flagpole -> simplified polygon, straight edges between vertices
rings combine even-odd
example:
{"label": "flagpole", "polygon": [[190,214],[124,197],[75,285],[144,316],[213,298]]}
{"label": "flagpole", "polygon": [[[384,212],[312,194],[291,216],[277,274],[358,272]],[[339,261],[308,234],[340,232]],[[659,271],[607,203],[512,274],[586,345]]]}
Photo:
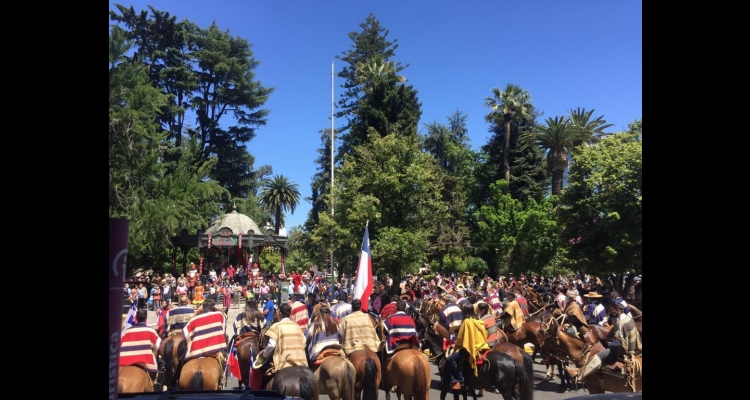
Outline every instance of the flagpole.
{"label": "flagpole", "polygon": [[[334,108],[335,110],[334,101],[334,63],[332,60],[331,67],[331,154],[330,158],[331,170],[331,215],[333,218],[334,212],[334,201],[333,197],[334,177]],[[334,273],[334,260],[333,247],[334,243],[333,238],[333,231],[331,237],[330,265],[331,279],[329,290],[329,294],[332,298],[333,293]]]}

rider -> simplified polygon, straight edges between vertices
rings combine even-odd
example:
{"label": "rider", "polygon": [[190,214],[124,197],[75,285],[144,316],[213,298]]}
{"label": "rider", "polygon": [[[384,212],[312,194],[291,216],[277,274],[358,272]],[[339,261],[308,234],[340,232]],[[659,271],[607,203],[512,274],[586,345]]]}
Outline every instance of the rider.
{"label": "rider", "polygon": [[397,303],[400,299],[399,296],[394,295],[390,297],[391,302],[384,305],[381,310],[380,315],[380,320],[384,320],[391,315],[395,314],[397,311]]}
{"label": "rider", "polygon": [[406,301],[400,299],[396,301],[396,312],[387,317],[383,322],[383,328],[386,334],[386,353],[390,355],[394,353],[398,345],[405,342],[411,343],[413,348],[419,349],[420,347],[416,326],[413,318],[405,312],[407,307]]}
{"label": "rider", "polygon": [[617,291],[612,291],[610,294],[610,299],[616,303],[621,304],[624,306],[624,313],[632,318],[632,316],[630,308],[627,302],[620,295]]}
{"label": "rider", "polygon": [[161,343],[161,339],[154,329],[146,325],[148,312],[145,308],[136,310],[135,318],[136,324],[126,329],[121,339],[119,362],[120,366],[136,365],[147,371],[152,381],[154,381],[158,370],[161,369],[162,360],[158,358],[158,350]]}
{"label": "rider", "polygon": [[166,331],[168,336],[174,335],[182,332],[182,330],[193,317],[195,313],[195,310],[192,306],[188,305],[189,301],[188,296],[183,294],[178,298],[178,307],[173,308],[168,311],[165,318],[166,318],[167,327]]}
{"label": "rider", "polygon": [[226,338],[225,334],[226,318],[224,312],[214,310],[215,300],[212,298],[207,298],[203,303],[201,310],[197,310],[198,314],[191,319],[183,329],[183,335],[187,344],[187,348],[184,361],[200,357],[216,357],[221,366],[224,363],[222,350],[226,349]]}
{"label": "rider", "polygon": [[337,321],[341,321],[347,315],[351,314],[352,310],[351,304],[347,303],[347,295],[341,290],[338,295],[338,302],[332,306],[331,310],[333,316]]}
{"label": "rider", "polygon": [[340,342],[343,332],[332,315],[330,307],[326,303],[318,308],[314,320],[305,332],[305,336],[307,343],[307,349],[308,359],[311,364],[314,363],[322,351],[327,348],[341,348]]}
{"label": "rider", "polygon": [[304,294],[294,294],[294,300],[290,299],[290,320],[298,324],[298,325],[303,332],[307,328],[309,321],[309,314],[307,306],[304,302]]}
{"label": "rider", "polygon": [[348,356],[353,352],[357,350],[362,350],[366,348],[374,352],[378,351],[380,341],[373,323],[369,314],[361,311],[361,299],[353,299],[351,303],[352,307],[352,313],[338,321],[342,331],[341,345],[342,344],[344,353]]}
{"label": "rider", "polygon": [[580,332],[582,327],[588,328],[588,324],[579,304],[576,299],[577,296],[575,292],[569,290],[566,293],[568,300],[563,313],[566,317],[565,321],[569,323],[568,334],[582,338],[584,332]]}
{"label": "rider", "polygon": [[478,302],[476,306],[478,310],[478,314],[480,318],[483,322],[487,333],[487,341],[490,348],[499,342],[498,338],[497,327],[497,323],[494,316],[494,313],[490,312],[490,307],[488,303],[482,302]]}
{"label": "rider", "polygon": [[261,354],[264,359],[273,358],[275,373],[284,368],[294,366],[308,366],[305,350],[305,337],[303,332],[298,324],[290,319],[292,308],[289,304],[281,304],[277,312],[280,319],[275,323],[266,331],[265,336],[268,337],[268,344]]}
{"label": "rider", "polygon": [[463,382],[464,378],[461,369],[463,363],[467,358],[474,372],[474,376],[478,376],[478,370],[476,365],[476,361],[479,355],[490,348],[487,342],[487,333],[484,322],[478,318],[474,313],[473,305],[467,304],[462,307],[463,318],[455,344],[456,351],[446,358],[448,368],[451,374],[451,383],[453,389],[458,389]]}
{"label": "rider", "polygon": [[514,292],[509,292],[509,296],[508,301],[505,306],[503,311],[502,318],[504,321],[504,329],[511,332],[515,331],[521,328],[522,325],[525,321],[524,315],[518,302],[516,299]]}
{"label": "rider", "polygon": [[458,300],[454,295],[448,294],[443,296],[446,303],[440,311],[438,323],[442,325],[452,334],[457,334],[463,321],[463,315],[460,307],[454,303]]}
{"label": "rider", "polygon": [[610,343],[608,347],[589,359],[581,370],[574,367],[567,367],[568,373],[574,378],[580,373],[579,381],[603,366],[616,362],[618,358],[624,356],[626,363],[631,363],[636,349],[641,349],[641,345],[636,327],[632,318],[624,313],[625,307],[622,303],[611,302],[610,309],[617,321],[610,331],[610,336],[614,335],[614,340]]}
{"label": "rider", "polygon": [[582,296],[587,298],[589,302],[586,306],[584,314],[589,325],[599,325],[604,326],[607,320],[607,316],[605,308],[603,304],[601,304],[601,299],[604,297],[595,291],[590,291]]}
{"label": "rider", "polygon": [[266,318],[259,310],[255,299],[247,299],[244,312],[238,314],[234,323],[234,335],[240,335],[251,331],[260,334],[266,323]]}

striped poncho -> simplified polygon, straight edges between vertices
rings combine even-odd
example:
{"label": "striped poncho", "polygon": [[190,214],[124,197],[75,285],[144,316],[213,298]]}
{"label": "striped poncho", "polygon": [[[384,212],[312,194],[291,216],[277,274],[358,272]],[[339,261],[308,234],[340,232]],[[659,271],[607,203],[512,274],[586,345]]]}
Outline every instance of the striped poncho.
{"label": "striped poncho", "polygon": [[187,344],[186,361],[190,359],[214,354],[222,349],[226,348],[225,327],[226,320],[224,314],[218,310],[213,312],[203,313],[191,319],[182,331]]}
{"label": "striped poncho", "polygon": [[399,311],[384,320],[383,324],[388,333],[386,344],[386,352],[391,355],[401,342],[411,342],[415,348],[419,348],[419,341],[415,323],[411,316],[402,311]]}
{"label": "striped poncho", "polygon": [[158,335],[155,330],[149,327],[144,323],[140,323],[127,329],[121,339],[121,344],[119,362],[119,366],[139,365],[150,372],[157,372],[156,359],[154,353],[154,349],[158,349],[161,343],[161,339]]}
{"label": "striped poncho", "polygon": [[291,307],[291,313],[289,319],[298,324],[301,330],[303,331],[306,329],[309,322],[309,315],[307,307],[303,302],[295,301]]}

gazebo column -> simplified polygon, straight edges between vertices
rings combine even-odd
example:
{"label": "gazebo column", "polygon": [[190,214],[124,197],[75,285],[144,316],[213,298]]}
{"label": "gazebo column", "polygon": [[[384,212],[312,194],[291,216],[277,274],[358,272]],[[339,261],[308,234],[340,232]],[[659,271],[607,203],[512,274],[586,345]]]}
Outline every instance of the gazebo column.
{"label": "gazebo column", "polygon": [[183,254],[183,274],[187,274],[187,252],[189,248],[188,246],[184,245],[181,246],[181,247]]}
{"label": "gazebo column", "polygon": [[173,248],[172,261],[172,275],[175,276],[176,276],[177,272],[176,268],[177,256],[177,246],[174,246]]}

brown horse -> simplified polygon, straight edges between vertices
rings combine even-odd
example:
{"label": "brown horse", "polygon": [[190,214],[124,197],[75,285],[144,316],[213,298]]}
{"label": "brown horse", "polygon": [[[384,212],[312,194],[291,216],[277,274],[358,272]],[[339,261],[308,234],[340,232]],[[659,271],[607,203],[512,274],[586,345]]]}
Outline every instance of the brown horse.
{"label": "brown horse", "polygon": [[363,349],[361,350],[356,350],[349,354],[348,358],[355,368],[356,373],[355,398],[363,400],[376,400],[378,397],[378,391],[381,381],[381,363],[377,354],[369,349]]}
{"label": "brown horse", "polygon": [[179,354],[178,349],[180,344],[184,339],[182,333],[178,332],[167,337],[162,342],[158,352],[159,358],[164,361],[164,384],[170,389],[175,387],[177,383],[177,368],[179,364]]}
{"label": "brown horse", "polygon": [[306,400],[319,400],[319,392],[317,380],[308,366],[290,366],[277,371],[265,387],[267,390],[274,390],[282,394],[287,398],[297,397]]}
{"label": "brown horse", "polygon": [[119,367],[118,384],[118,393],[133,393],[150,392],[154,391],[154,385],[148,373],[143,368],[133,365]]}
{"label": "brown horse", "polygon": [[545,337],[541,322],[531,321],[527,321],[522,324],[520,328],[514,331],[507,329],[504,331],[507,336],[509,342],[523,348],[527,342],[534,345],[534,351],[532,355],[532,361],[535,361],[536,355],[540,353]]}
{"label": "brown horse", "polygon": [[[412,347],[414,345],[410,343],[408,344],[400,344],[392,354],[388,355],[384,347],[379,354],[382,364],[385,365],[382,380],[383,386],[386,396],[386,400],[390,400],[390,392],[392,387],[396,387],[396,397],[400,400],[402,395],[407,400],[411,400],[412,396],[416,400],[428,400],[428,391],[431,383],[430,376],[430,369],[429,364],[425,356],[418,348]],[[387,340],[382,321],[376,328],[378,336],[383,343]]]}
{"label": "brown horse", "polygon": [[430,373],[430,367],[425,355],[421,353],[418,349],[411,348],[396,351],[387,362],[383,375],[383,381],[385,389],[386,400],[390,400],[390,387],[397,386],[396,397],[400,400],[403,394],[405,400],[429,400],[428,394],[431,382]]}
{"label": "brown horse", "polygon": [[340,351],[335,355],[325,357],[319,365],[313,365],[311,368],[318,384],[319,394],[327,394],[331,400],[355,400],[356,370],[353,364],[343,356]]}
{"label": "brown horse", "polygon": [[[612,366],[605,366],[584,378],[583,382],[591,394],[607,391],[620,392],[642,392],[642,356],[638,355],[634,359],[632,367],[627,370],[628,374],[622,374],[613,370],[625,367],[619,361]],[[556,357],[572,362],[576,367],[581,368],[594,356],[605,348],[599,340],[593,345],[584,340],[570,335],[553,320],[552,325],[548,331],[549,338],[544,344]]]}
{"label": "brown horse", "polygon": [[178,384],[179,390],[223,390],[225,381],[224,376],[224,367],[216,357],[200,357],[189,360],[182,366]]}
{"label": "brown horse", "polygon": [[241,389],[243,385],[249,387],[249,372],[253,362],[253,358],[257,356],[261,350],[260,343],[261,336],[257,333],[253,331],[239,335],[235,340],[235,343],[238,361],[239,363],[241,378],[238,382]]}

